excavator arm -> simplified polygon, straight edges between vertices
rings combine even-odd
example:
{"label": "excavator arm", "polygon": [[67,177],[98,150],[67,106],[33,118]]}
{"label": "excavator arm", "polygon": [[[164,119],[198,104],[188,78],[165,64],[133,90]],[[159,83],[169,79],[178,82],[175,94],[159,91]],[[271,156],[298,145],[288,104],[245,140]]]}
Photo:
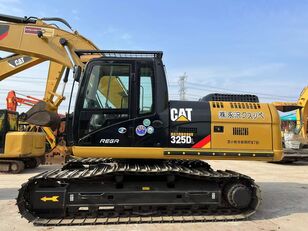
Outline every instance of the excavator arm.
{"label": "excavator arm", "polygon": [[0,23],[0,50],[31,56],[47,60],[51,60],[60,63],[67,67],[72,67],[73,65],[70,58],[79,66],[83,67],[83,64],[78,56],[74,52],[70,52],[72,57],[68,57],[65,46],[71,51],[82,49],[97,50],[97,47],[92,42],[75,32],[69,32],[48,24],[39,19],[29,21],[25,21],[22,23],[16,23],[12,22],[12,18],[10,16],[0,15],[0,20],[4,21],[6,22]]}
{"label": "excavator arm", "polygon": [[[50,18],[38,19],[33,17],[25,18],[13,17],[15,16],[0,15],[0,29],[0,50],[22,55],[25,55],[37,61],[28,62],[28,64],[20,65],[19,69],[20,71],[35,65],[46,60],[50,61],[49,71],[45,91],[44,101],[36,105],[37,108],[30,109],[29,114],[30,117],[39,111],[49,112],[48,117],[54,117],[51,113],[55,113],[57,111],[58,107],[64,99],[63,94],[57,94],[58,87],[61,79],[64,72],[65,68],[75,69],[76,67],[83,68],[84,62],[92,57],[86,57],[86,59],[78,56],[75,51],[80,50],[99,50],[91,41],[80,35],[75,31],[70,32],[59,28],[59,27],[54,24],[48,24],[44,21],[55,21],[60,22],[71,29],[68,23],[62,19],[56,18]],[[38,125],[47,126],[51,125],[46,120],[41,123],[34,119],[27,121]],[[12,74],[16,73],[16,69],[10,72],[4,73],[2,79],[6,78]]]}
{"label": "excavator arm", "polygon": [[[98,50],[98,48],[89,40],[82,36],[76,31],[71,32],[61,29],[53,24],[48,24],[43,21],[55,20],[63,22],[61,19],[53,18],[37,19],[32,17],[28,18],[21,18],[4,15],[0,15],[0,21],[5,21],[0,23],[0,50],[18,54],[20,59],[24,54],[33,60],[21,65],[19,69],[20,71],[28,68],[47,60],[51,61],[48,80],[46,86],[44,100],[48,103],[53,99],[65,67],[72,68],[76,65],[82,67],[83,67],[83,60],[74,52],[81,49],[90,50]],[[12,66],[10,73],[4,69],[0,79],[0,81],[17,72]],[[66,21],[64,25],[68,25]]]}
{"label": "excavator arm", "polygon": [[[23,71],[31,68],[43,62],[48,61],[41,58],[32,57],[27,55],[14,54],[7,57],[0,59],[0,81],[4,80],[9,77]],[[53,102],[53,100],[62,76],[65,68],[63,65],[53,61],[50,61],[47,81],[46,82],[44,97],[44,101],[49,102]],[[61,103],[58,99],[58,104]],[[62,101],[63,99],[61,96],[60,98]]]}
{"label": "excavator arm", "polygon": [[13,54],[0,60],[0,81],[1,81],[13,75],[37,65],[47,60],[45,60],[45,59],[27,56],[28,55]]}

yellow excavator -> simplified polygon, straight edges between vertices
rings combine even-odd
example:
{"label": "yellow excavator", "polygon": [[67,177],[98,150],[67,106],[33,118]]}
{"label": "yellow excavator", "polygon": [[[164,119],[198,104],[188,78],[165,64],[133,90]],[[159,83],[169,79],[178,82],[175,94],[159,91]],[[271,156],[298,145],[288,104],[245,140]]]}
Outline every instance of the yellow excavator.
{"label": "yellow excavator", "polygon": [[[244,219],[255,213],[260,203],[260,191],[254,180],[248,176],[229,170],[213,170],[204,160],[224,160],[279,161],[282,157],[282,147],[280,131],[280,119],[277,111],[273,105],[259,102],[258,97],[251,95],[212,94],[205,97],[200,101],[177,101],[169,100],[167,83],[161,51],[132,51],[79,49],[74,46],[75,40],[62,38],[66,32],[41,22],[45,19],[6,17],[6,21],[13,22],[0,24],[0,49],[12,49],[12,45],[18,46],[18,53],[38,57],[44,53],[50,60],[58,62],[73,70],[74,83],[79,83],[75,105],[72,113],[68,107],[66,127],[66,143],[72,150],[72,154],[75,158],[61,168],[45,172],[33,177],[23,184],[18,194],[17,205],[22,216],[36,225],[52,225],[167,222],[234,220]],[[27,112],[24,118],[29,123],[40,126],[57,127],[59,122],[55,115],[56,105],[46,101],[41,104],[37,104]]]}
{"label": "yellow excavator", "polygon": [[308,138],[307,134],[308,122],[308,87],[305,87],[302,91],[297,102],[274,102],[273,104],[277,109],[278,111],[285,112],[292,112],[296,113],[296,120],[294,124],[288,123],[286,126],[282,127],[282,133],[284,149],[284,156],[281,162],[284,163],[291,163],[297,161],[308,161]]}
{"label": "yellow excavator", "polygon": [[[57,142],[57,138],[50,127],[42,126],[42,129],[32,125],[30,130],[26,132],[22,132],[18,131],[18,113],[6,110],[0,110],[0,172],[20,173],[25,168],[32,168],[37,167],[44,157],[44,163],[61,163],[68,158],[69,151],[65,144]],[[63,95],[64,89],[63,87],[62,94],[57,94],[56,91],[64,73],[64,86],[66,84],[69,72],[69,68],[65,71],[65,62],[61,63],[63,56],[57,56],[57,58],[50,59],[47,52],[43,49],[36,53],[37,56],[33,56],[29,53],[23,54],[23,46],[30,47],[36,46],[33,44],[23,44],[25,36],[16,32],[16,38],[14,46],[9,43],[0,48],[0,50],[11,52],[14,54],[0,60],[0,81],[1,81],[13,75],[37,65],[43,62],[49,61],[49,66],[48,77],[46,83],[45,93],[43,101],[47,103],[48,107],[54,112],[56,112],[59,105],[64,99]],[[61,34],[61,38],[65,38],[73,41],[75,47],[81,49],[98,49],[93,43],[80,35],[76,32],[63,32],[58,28],[49,25],[49,29],[57,33]],[[1,35],[0,40],[3,40],[7,34],[7,30],[17,30],[19,29],[16,23],[17,19],[11,16],[2,15],[0,20],[5,22],[1,28]],[[36,30],[39,27],[27,27],[25,33],[32,37],[34,32],[30,29]],[[44,135],[49,144],[48,152],[45,156],[45,151]],[[47,24],[42,21],[36,24],[44,31]],[[53,113],[53,117],[57,117],[56,113]],[[64,24],[69,26],[65,21]],[[19,52],[20,47],[22,52]],[[46,45],[49,46],[48,42]]]}

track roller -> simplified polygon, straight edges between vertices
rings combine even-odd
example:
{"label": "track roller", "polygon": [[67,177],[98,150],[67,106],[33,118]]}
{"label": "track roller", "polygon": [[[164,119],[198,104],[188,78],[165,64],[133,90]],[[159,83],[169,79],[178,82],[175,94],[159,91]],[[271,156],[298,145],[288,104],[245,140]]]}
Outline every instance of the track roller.
{"label": "track roller", "polygon": [[9,173],[17,174],[24,170],[25,166],[25,164],[21,161],[15,161],[17,160],[13,161],[10,164],[10,168]]}

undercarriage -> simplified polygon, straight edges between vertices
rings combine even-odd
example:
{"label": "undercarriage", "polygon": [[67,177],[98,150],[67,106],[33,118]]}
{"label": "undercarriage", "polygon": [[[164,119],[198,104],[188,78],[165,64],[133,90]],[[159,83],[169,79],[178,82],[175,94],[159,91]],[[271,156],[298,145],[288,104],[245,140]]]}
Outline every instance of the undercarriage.
{"label": "undercarriage", "polygon": [[24,158],[0,159],[0,172],[5,173],[11,173],[15,174],[19,173],[25,169],[30,168],[35,168],[39,166],[41,162],[41,158],[34,157],[30,157],[28,158]]}
{"label": "undercarriage", "polygon": [[103,159],[85,159],[81,160],[72,160],[62,168],[45,172],[32,178],[21,187],[17,200],[17,205],[22,216],[36,225],[53,225],[131,223],[176,222],[220,221],[245,219],[254,213],[260,204],[260,190],[250,177],[231,171],[215,171],[206,163],[202,161],[176,160],[125,160]]}

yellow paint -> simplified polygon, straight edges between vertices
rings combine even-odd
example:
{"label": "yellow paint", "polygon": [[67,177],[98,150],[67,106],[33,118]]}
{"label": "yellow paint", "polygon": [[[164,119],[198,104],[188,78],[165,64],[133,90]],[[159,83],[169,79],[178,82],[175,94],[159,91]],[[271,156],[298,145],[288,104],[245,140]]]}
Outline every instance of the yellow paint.
{"label": "yellow paint", "polygon": [[145,191],[150,191],[151,189],[149,188],[151,187],[146,186],[142,187],[142,190]]}
{"label": "yellow paint", "polygon": [[40,198],[40,200],[45,202],[49,201],[54,202],[59,202],[58,197],[59,199],[59,196],[55,196],[49,197],[43,196],[45,197]]}
{"label": "yellow paint", "polygon": [[[74,156],[82,158],[108,158],[131,159],[183,159],[183,155],[172,155],[164,154],[164,152],[168,153],[173,151],[185,153],[192,151],[194,151],[196,155],[189,155],[185,154],[185,159],[192,159],[215,160],[249,160],[272,161],[279,161],[282,157],[282,150],[277,149],[273,150],[265,150],[259,151],[255,150],[233,149],[225,150],[227,149],[206,149],[207,152],[211,152],[216,153],[220,152],[227,153],[237,152],[242,153],[252,153],[256,155],[252,157],[236,156],[210,156],[198,155],[198,152],[206,151],[204,148],[200,149],[184,148],[172,148],[140,147],[95,147],[73,146],[72,151]],[[259,154],[263,154],[265,153],[273,153],[274,157],[260,157]]]}
{"label": "yellow paint", "polygon": [[206,149],[212,148],[211,147],[211,142],[208,142],[207,144],[202,147]]}
{"label": "yellow paint", "polygon": [[[33,59],[29,60],[31,61],[25,62],[15,67],[11,66],[8,62],[13,57],[7,57],[0,60],[0,81],[4,80],[4,79],[20,72],[26,69],[28,69],[45,61],[45,59],[33,57],[30,57]],[[19,59],[25,57],[25,55],[16,55],[15,54],[14,59]]]}
{"label": "yellow paint", "polygon": [[176,121],[179,122],[185,122],[190,121],[184,116],[182,115],[179,117],[178,118]]}
{"label": "yellow paint", "polygon": [[[276,112],[275,108],[273,111],[269,108],[269,104],[265,104],[257,103],[259,104],[249,103],[240,103],[235,106],[233,102],[222,102],[223,108],[212,107],[214,102],[211,102],[211,139],[212,149],[226,149],[228,150],[233,149],[257,151],[266,150],[272,150],[273,144],[273,131],[279,127],[273,129],[272,124],[272,118],[271,114]],[[259,117],[254,119],[244,118],[220,118],[219,116],[221,112],[234,113],[263,113],[264,118]],[[237,135],[233,134],[233,127],[246,128],[249,130],[248,135]],[[224,127],[224,132],[214,132],[214,126],[220,126]],[[279,125],[280,120],[278,119],[277,123],[274,119],[274,124],[278,123]],[[252,107],[256,105],[256,109]]]}
{"label": "yellow paint", "polygon": [[40,132],[8,132],[6,135],[4,154],[0,154],[0,158],[8,158],[29,157],[36,157],[43,156],[45,153],[45,134]]}
{"label": "yellow paint", "polygon": [[171,131],[170,136],[191,136],[191,137],[195,135],[193,133],[179,132],[172,132]]}

